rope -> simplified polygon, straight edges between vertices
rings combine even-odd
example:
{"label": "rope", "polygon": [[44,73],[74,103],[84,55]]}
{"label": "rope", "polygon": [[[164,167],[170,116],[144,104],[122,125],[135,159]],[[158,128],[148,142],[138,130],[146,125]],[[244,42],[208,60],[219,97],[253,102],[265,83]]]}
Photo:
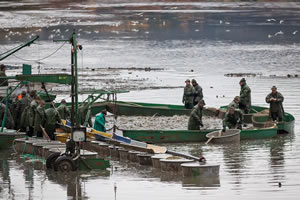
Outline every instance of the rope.
{"label": "rope", "polygon": [[[22,58],[13,54],[11,55],[18,59],[22,60],[23,61],[34,62],[38,62],[46,59],[52,56],[53,55],[63,47],[67,42],[64,42],[61,46],[52,53],[40,59],[35,60],[27,59]],[[9,49],[7,49],[3,46],[7,51]]]}

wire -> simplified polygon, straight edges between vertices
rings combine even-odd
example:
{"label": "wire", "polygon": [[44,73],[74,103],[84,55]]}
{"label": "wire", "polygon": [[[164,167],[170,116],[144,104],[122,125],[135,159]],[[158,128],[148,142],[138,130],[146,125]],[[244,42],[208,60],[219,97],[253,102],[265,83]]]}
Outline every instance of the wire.
{"label": "wire", "polygon": [[[35,60],[25,59],[20,57],[13,54],[11,55],[18,59],[25,61],[34,62],[38,62],[46,59],[50,57],[60,50],[67,42],[66,40],[61,46],[52,53],[40,59]],[[6,49],[4,46],[3,47]]]}

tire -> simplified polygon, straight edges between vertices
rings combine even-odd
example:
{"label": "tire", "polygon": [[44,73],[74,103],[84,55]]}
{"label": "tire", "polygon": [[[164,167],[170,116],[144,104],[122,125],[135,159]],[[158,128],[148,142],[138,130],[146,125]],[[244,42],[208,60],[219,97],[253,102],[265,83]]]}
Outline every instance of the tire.
{"label": "tire", "polygon": [[74,161],[73,161],[71,157],[67,156],[61,156],[57,158],[54,163],[54,169],[55,171],[66,172],[74,171],[76,170],[76,166]]}
{"label": "tire", "polygon": [[54,163],[58,157],[59,157],[61,153],[57,152],[51,154],[47,157],[46,162],[46,168],[49,169],[53,169],[54,167]]}

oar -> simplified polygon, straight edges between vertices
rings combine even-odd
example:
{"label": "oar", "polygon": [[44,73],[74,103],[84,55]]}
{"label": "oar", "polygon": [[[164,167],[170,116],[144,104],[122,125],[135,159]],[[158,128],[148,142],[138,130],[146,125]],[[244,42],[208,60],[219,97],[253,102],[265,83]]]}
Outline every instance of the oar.
{"label": "oar", "polygon": [[218,133],[218,137],[220,137],[222,135],[222,131],[221,129]]}
{"label": "oar", "polygon": [[190,155],[185,154],[176,152],[169,150],[167,150],[166,153],[171,154],[176,156],[180,156],[185,158],[194,160],[198,161],[202,160],[198,157],[197,157]]}
{"label": "oar", "polygon": [[50,137],[48,135],[42,125],[40,125],[40,127],[42,130],[43,134],[47,140],[47,141],[51,141]]}
{"label": "oar", "polygon": [[207,145],[215,136],[211,136],[207,141],[205,144]]}

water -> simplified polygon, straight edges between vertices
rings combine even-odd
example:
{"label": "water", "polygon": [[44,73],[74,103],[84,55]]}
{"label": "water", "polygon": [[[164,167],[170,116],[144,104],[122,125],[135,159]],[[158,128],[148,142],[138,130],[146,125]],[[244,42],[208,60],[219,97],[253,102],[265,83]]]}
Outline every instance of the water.
{"label": "water", "polygon": [[[300,104],[300,79],[296,77],[287,78],[288,73],[293,76],[300,74],[299,65],[299,16],[300,3],[288,2],[283,3],[259,2],[250,3],[244,2],[179,2],[165,1],[155,2],[150,0],[136,1],[102,1],[75,1],[12,1],[0,3],[1,26],[0,33],[1,39],[0,53],[32,38],[37,33],[42,39],[0,62],[12,66],[7,71],[8,76],[21,72],[21,63],[33,64],[33,73],[47,73],[68,72],[70,67],[70,46],[67,42],[59,51],[49,58],[38,61],[58,49],[63,43],[54,43],[51,39],[67,39],[75,27],[79,35],[79,43],[83,45],[83,51],[79,53],[80,90],[87,90],[92,88],[127,89],[132,92],[118,95],[118,100],[181,104],[184,82],[186,78],[196,78],[203,89],[207,106],[216,107],[227,104],[239,93],[238,81],[242,78],[223,76],[228,73],[253,73],[257,76],[245,77],[252,90],[253,105],[267,106],[264,99],[274,84],[285,97],[284,109],[296,117],[295,133],[274,139],[259,141],[243,141],[239,147],[196,144],[178,144],[166,145],[171,149],[196,155],[202,152],[210,163],[217,163],[221,165],[219,178],[206,180],[188,180],[160,173],[149,168],[112,162],[112,167],[106,172],[85,172],[75,173],[65,177],[39,168],[40,164],[27,162],[12,154],[13,150],[0,152],[1,163],[0,172],[0,199],[153,199],[218,199],[222,198],[245,199],[298,199],[299,193],[300,150],[299,130]],[[58,94],[58,99],[68,98],[68,87],[56,86],[51,90]],[[145,71],[149,67],[158,70]]]}

